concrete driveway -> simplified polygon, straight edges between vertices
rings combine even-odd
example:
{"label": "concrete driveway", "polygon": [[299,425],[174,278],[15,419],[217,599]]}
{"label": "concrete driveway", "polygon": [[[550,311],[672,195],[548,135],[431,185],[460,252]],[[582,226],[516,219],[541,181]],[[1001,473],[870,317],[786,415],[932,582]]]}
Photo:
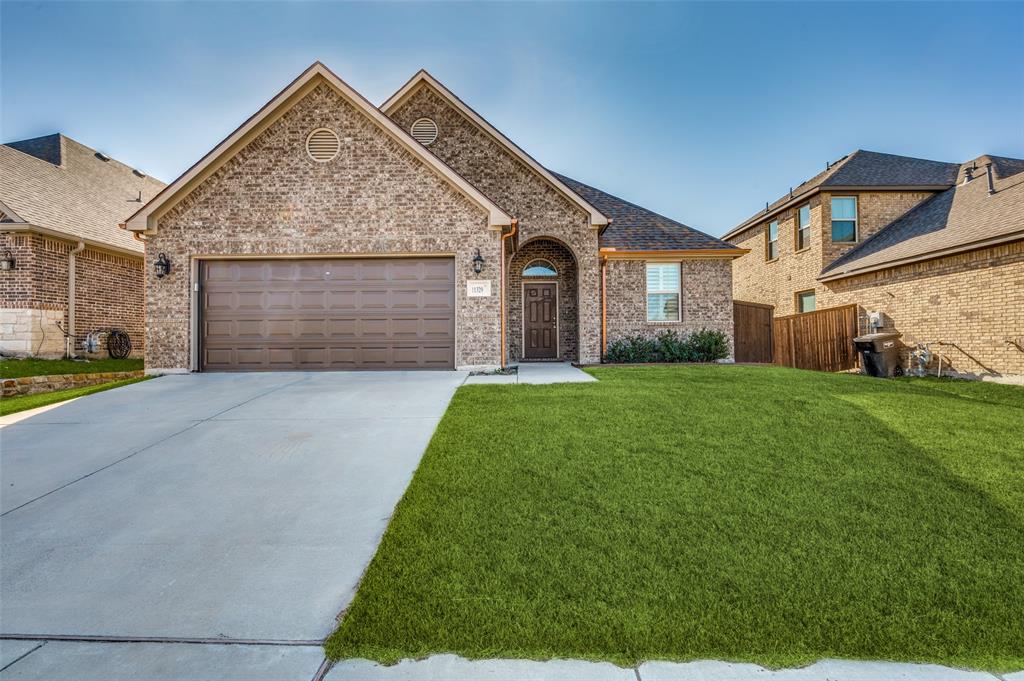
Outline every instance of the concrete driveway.
{"label": "concrete driveway", "polygon": [[290,373],[169,376],[84,398],[0,429],[0,635],[0,668],[4,678],[57,678],[65,665],[75,668],[74,678],[312,679],[323,658],[318,643],[331,632],[337,615],[347,606],[391,516],[453,392],[466,376],[457,372],[384,372],[376,373]]}

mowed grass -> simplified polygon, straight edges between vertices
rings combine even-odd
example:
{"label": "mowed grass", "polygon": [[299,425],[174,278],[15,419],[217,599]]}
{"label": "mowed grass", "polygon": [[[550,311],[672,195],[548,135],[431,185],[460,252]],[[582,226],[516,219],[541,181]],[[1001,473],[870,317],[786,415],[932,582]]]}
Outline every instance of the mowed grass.
{"label": "mowed grass", "polygon": [[19,359],[8,358],[0,360],[0,378],[11,378],[60,374],[99,373],[143,370],[143,360],[139,358],[115,359],[109,358],[90,360],[48,359],[31,358]]}
{"label": "mowed grass", "polygon": [[7,415],[56,403],[124,386],[153,378],[152,376],[148,376],[104,383],[82,387],[37,394],[0,398],[0,416]]}
{"label": "mowed grass", "polygon": [[467,386],[460,389],[443,419],[339,628],[325,644],[331,658],[364,657],[386,662],[448,651],[472,658],[586,658],[633,664],[643,660],[727,659],[787,667],[825,657],[925,661],[999,671],[1024,668],[1024,388],[933,379],[884,380],[765,367],[691,366],[593,369],[600,383],[544,386]]}

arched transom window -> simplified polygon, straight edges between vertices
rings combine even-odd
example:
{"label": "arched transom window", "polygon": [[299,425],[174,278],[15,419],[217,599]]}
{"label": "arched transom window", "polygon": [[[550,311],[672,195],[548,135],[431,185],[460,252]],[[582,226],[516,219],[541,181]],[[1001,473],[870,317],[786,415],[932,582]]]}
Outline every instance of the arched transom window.
{"label": "arched transom window", "polygon": [[557,272],[555,268],[549,261],[541,259],[531,261],[523,270],[522,277],[553,277],[557,276]]}

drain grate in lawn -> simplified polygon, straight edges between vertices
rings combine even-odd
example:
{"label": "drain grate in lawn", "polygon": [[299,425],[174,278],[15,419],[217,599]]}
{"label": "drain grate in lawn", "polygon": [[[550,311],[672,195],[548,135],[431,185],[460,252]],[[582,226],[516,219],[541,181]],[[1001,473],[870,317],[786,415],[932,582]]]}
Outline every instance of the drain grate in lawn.
{"label": "drain grate in lawn", "polygon": [[725,659],[784,666],[829,657],[926,661],[996,670],[1024,668],[1024,389],[925,379],[891,381],[774,368],[696,366],[594,369],[599,383],[544,386],[465,386],[458,391],[435,435],[347,614],[325,647],[332,657],[364,657],[386,662],[445,651],[471,657],[602,659],[627,664],[649,659]]}

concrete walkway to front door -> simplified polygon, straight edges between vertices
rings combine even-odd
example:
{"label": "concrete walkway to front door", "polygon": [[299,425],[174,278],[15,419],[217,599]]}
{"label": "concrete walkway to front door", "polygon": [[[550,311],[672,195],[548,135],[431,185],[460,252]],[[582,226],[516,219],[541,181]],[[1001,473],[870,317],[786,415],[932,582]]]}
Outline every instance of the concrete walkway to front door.
{"label": "concrete walkway to front door", "polygon": [[523,362],[518,365],[517,371],[509,374],[491,374],[471,376],[465,380],[466,384],[542,384],[588,382],[597,381],[594,377],[567,362]]}
{"label": "concrete walkway to front door", "polygon": [[167,376],[82,398],[0,428],[0,635],[0,671],[2,679],[287,679],[311,680],[323,661],[322,641],[348,603],[454,391],[466,379],[466,372],[361,372],[212,374]]}

